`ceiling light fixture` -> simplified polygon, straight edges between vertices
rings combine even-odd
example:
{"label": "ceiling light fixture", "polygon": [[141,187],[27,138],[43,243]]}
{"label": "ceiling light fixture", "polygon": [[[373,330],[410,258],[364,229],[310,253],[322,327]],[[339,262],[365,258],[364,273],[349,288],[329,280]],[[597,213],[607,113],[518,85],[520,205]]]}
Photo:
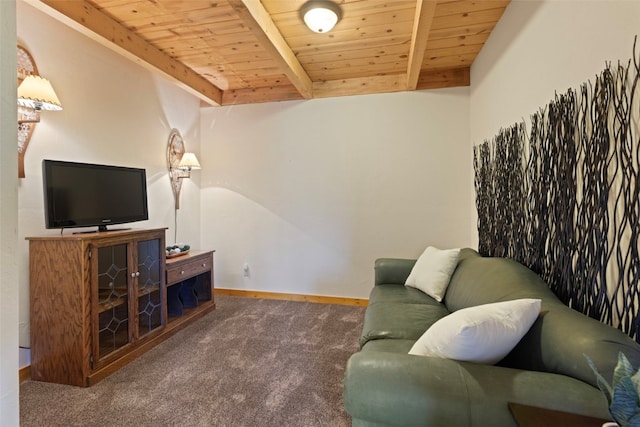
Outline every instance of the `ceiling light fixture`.
{"label": "ceiling light fixture", "polygon": [[313,31],[317,33],[325,33],[331,30],[342,17],[342,11],[339,5],[329,0],[309,0],[300,8],[300,15],[307,26]]}

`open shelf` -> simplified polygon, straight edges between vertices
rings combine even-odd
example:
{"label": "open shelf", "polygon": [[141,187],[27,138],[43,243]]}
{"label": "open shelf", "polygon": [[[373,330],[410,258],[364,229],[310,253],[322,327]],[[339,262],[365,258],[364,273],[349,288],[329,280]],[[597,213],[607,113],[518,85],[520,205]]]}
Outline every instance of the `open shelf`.
{"label": "open shelf", "polygon": [[196,313],[205,311],[215,306],[213,294],[213,251],[193,251],[185,257],[167,260],[166,279],[167,290],[168,324],[172,326],[181,324],[181,319],[189,319]]}

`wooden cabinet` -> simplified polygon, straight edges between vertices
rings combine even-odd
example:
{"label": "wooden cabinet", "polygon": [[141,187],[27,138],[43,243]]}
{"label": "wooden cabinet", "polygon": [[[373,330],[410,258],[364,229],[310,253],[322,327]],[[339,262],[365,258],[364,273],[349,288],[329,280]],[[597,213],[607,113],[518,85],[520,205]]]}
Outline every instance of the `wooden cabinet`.
{"label": "wooden cabinet", "polygon": [[[190,267],[189,279],[195,277],[201,284],[208,280],[209,297],[200,304],[182,315],[179,322],[170,322],[167,310],[166,272],[164,229],[132,230],[29,238],[30,268],[31,368],[31,379],[89,387],[167,337],[180,326],[185,325],[214,308],[212,254],[210,250],[207,269]],[[174,287],[183,282],[174,281]]]}

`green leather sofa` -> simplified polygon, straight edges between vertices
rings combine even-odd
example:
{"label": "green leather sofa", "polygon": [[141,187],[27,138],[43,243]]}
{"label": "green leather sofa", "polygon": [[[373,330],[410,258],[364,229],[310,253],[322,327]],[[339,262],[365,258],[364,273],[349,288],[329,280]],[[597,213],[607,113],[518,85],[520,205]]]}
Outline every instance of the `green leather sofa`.
{"label": "green leather sofa", "polygon": [[[605,398],[596,385],[595,376],[583,355],[588,355],[607,379],[611,380],[619,351],[623,352],[635,367],[640,366],[640,346],[621,331],[583,315],[561,303],[539,276],[517,262],[502,258],[484,258],[472,249],[463,249],[443,301],[439,303],[419,290],[403,286],[416,260],[394,259],[378,259],[375,264],[375,286],[371,292],[360,341],[361,350],[349,358],[344,378],[344,405],[355,426],[516,426],[508,406],[511,402],[610,419]],[[486,365],[407,354],[415,341],[436,321],[454,311],[472,306],[522,298],[538,298],[542,300],[541,313],[529,331],[509,355],[496,365]]]}

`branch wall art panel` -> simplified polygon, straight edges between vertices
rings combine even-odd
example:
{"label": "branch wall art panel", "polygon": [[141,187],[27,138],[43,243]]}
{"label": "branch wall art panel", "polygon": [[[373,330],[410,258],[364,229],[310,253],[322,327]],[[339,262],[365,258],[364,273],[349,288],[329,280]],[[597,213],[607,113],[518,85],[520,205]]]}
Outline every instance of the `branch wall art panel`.
{"label": "branch wall art panel", "polygon": [[494,138],[474,147],[475,188],[478,217],[479,251],[482,255],[512,258],[526,265],[540,275],[562,301],[576,310],[619,328],[640,343],[639,291],[640,265],[640,57],[634,41],[632,59],[625,64],[608,65],[595,79],[556,97],[532,116],[528,135],[524,120],[500,131]]}

